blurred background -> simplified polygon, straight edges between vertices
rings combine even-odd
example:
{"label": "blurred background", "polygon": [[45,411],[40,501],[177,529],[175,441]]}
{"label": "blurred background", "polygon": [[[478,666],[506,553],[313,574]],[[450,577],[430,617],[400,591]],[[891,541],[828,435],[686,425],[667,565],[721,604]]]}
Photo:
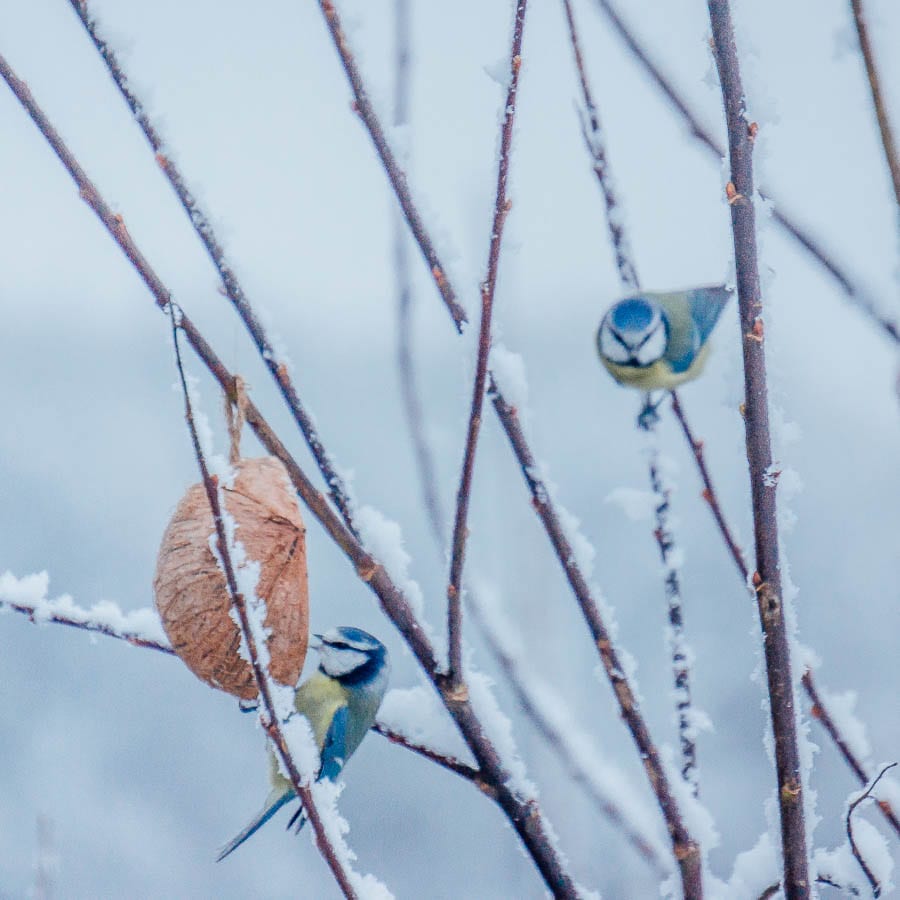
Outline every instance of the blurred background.
{"label": "blurred background", "polygon": [[[430,623],[442,630],[447,563],[430,540],[399,390],[392,228],[394,203],[315,3],[100,2],[91,5],[191,185],[209,210],[247,294],[292,362],[297,387],[358,499],[400,523]],[[198,478],[175,381],[169,324],[6,87],[0,89],[0,384],[0,573],[49,572],[51,596],[68,593],[85,607],[107,598],[128,610],[149,606],[158,541],[182,491]],[[338,892],[308,836],[285,833],[278,819],[222,865],[214,853],[258,808],[267,790],[262,733],[230,697],[203,686],[174,658],[9,614],[0,618],[0,898],[43,895],[35,860],[50,856],[49,888],[56,897],[334,897]],[[596,550],[595,577],[616,614],[620,644],[634,656],[645,711],[657,742],[675,749],[663,587],[651,527],[606,500],[616,488],[647,489],[644,442],[633,426],[640,398],[614,384],[594,358],[594,330],[619,289],[600,196],[578,129],[576,79],[560,2],[529,3],[510,183],[511,201],[496,293],[495,336],[527,365],[532,446]],[[787,472],[779,493],[801,642],[821,657],[820,684],[857,693],[876,763],[900,758],[900,579],[900,423],[897,350],[783,232],[759,215],[776,457]],[[847,3],[842,0],[734,0],[750,117],[758,122],[757,178],[781,205],[814,231],[895,319],[900,311],[897,215]],[[69,5],[62,0],[0,1],[1,48],[182,306],[228,364],[248,380],[254,398],[310,474],[315,468],[176,200]],[[412,12],[411,125],[388,134],[405,151],[411,186],[474,324],[487,256],[503,88],[492,76],[508,57],[512,2],[415,3]],[[773,824],[774,774],[766,752],[758,622],[700,495],[701,486],[682,437],[666,413],[660,437],[672,465],[695,701],[715,726],[698,741],[703,799],[718,823],[719,843],[709,857],[718,877]],[[727,281],[734,272],[723,166],[696,142],[624,48],[592,1],[574,7],[642,282],[651,289]],[[361,870],[374,872],[400,897],[541,897],[543,886],[500,812],[468,784],[373,735],[349,768],[340,805]],[[467,571],[488,587],[521,637],[528,668],[551,682],[664,831],[575,604],[495,418],[486,412],[475,477]],[[576,880],[613,898],[657,895],[649,869],[571,782],[499,681],[497,692]],[[449,510],[461,462],[477,326],[457,337],[416,249],[411,247],[415,355],[440,494]],[[746,547],[752,537],[741,417],[742,381],[736,308],[719,323],[708,373],[681,393],[727,513]],[[656,0],[628,7],[628,20],[711,128],[725,141],[705,4],[699,0]],[[415,687],[423,678],[374,598],[308,515],[312,628],[355,623],[384,639],[394,656],[393,687]],[[345,0],[338,4],[376,107],[390,120],[394,56],[392,2]],[[841,842],[845,796],[857,785],[816,723],[817,848]],[[869,24],[895,124],[900,125],[900,7],[891,0],[867,0]],[[196,360],[187,359],[224,450],[220,397]],[[490,657],[467,619],[471,664],[494,674]]]}

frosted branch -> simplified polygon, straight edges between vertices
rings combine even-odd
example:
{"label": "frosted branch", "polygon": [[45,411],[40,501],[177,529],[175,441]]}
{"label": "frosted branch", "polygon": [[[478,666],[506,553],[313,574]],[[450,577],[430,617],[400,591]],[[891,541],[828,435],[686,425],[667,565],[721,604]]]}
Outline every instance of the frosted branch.
{"label": "frosted branch", "polygon": [[527,0],[517,0],[509,62],[509,78],[502,118],[496,191],[486,274],[481,286],[481,311],[476,368],[453,526],[449,582],[447,587],[449,664],[448,675],[454,690],[462,688],[462,577],[468,531],[467,522],[472,482],[486,386],[488,363],[491,346],[492,312],[504,226],[511,204],[507,197],[507,185],[520,72],[522,60],[521,55]]}
{"label": "frosted branch", "polygon": [[755,535],[756,569],[751,578],[756,591],[764,649],[771,720],[774,737],[778,800],[780,810],[785,892],[789,897],[806,898],[810,895],[803,784],[798,739],[789,641],[784,608],[780,562],[775,480],[768,476],[772,464],[764,333],[757,253],[752,152],[752,129],[745,117],[745,99],[728,0],[708,0],[714,52],[724,105],[728,133],[731,176],[726,192],[731,212],[743,354],[745,398],[744,417]]}

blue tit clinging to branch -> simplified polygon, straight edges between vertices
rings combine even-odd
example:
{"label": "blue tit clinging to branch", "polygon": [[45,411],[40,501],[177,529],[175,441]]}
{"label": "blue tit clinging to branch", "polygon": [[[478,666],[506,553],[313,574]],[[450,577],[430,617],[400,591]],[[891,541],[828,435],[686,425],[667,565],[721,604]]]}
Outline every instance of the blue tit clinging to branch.
{"label": "blue tit clinging to branch", "polygon": [[700,375],[709,354],[709,337],[731,293],[725,286],[709,286],[674,292],[642,292],[619,301],[608,310],[597,333],[597,345],[601,361],[617,383],[646,391],[670,390]]}
{"label": "blue tit clinging to branch", "polygon": [[[337,627],[317,636],[320,664],[317,671],[296,689],[295,709],[309,720],[321,758],[318,779],[336,780],[343,767],[375,722],[376,715],[386,691],[390,667],[387,651],[383,644],[365,631],[352,627]],[[293,786],[280,772],[277,760],[270,747],[270,778],[272,788],[263,808],[239,834],[220,850],[217,860],[221,861],[264,825],[281,807],[296,797]],[[289,822],[288,827],[299,819],[298,832],[305,820],[302,807]]]}

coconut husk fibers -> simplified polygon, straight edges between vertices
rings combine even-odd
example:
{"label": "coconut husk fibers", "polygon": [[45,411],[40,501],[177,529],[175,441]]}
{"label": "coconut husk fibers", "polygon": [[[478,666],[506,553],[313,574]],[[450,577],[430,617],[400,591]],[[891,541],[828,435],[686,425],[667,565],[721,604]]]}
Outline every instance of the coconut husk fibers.
{"label": "coconut husk fibers", "polygon": [[[154,584],[156,602],[165,631],[176,653],[198,678],[217,688],[249,701],[258,695],[250,664],[238,654],[241,633],[230,615],[230,599],[224,575],[210,548],[210,538],[216,529],[203,484],[190,487],[176,509],[161,541]],[[223,487],[225,507],[237,524],[235,540],[243,545],[247,559],[261,564],[256,594],[266,602],[270,675],[279,683],[295,686],[302,670],[308,646],[308,593],[305,529],[283,465],[274,457],[241,460],[234,466],[236,475],[232,489]]]}

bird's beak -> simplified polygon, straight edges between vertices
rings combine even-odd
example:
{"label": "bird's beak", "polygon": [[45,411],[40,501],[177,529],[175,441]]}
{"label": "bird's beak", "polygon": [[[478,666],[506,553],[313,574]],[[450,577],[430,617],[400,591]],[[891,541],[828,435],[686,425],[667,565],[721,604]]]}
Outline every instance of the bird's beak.
{"label": "bird's beak", "polygon": [[314,650],[318,650],[322,645],[322,641],[323,639],[321,634],[312,634],[314,641],[310,643]]}

